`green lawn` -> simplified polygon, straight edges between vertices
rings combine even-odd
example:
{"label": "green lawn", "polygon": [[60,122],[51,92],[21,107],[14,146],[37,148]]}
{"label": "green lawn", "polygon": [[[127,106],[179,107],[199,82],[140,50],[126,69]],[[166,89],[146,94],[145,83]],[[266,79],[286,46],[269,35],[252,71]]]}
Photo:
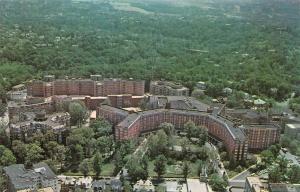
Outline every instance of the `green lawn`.
{"label": "green lawn", "polygon": [[[114,176],[113,173],[114,169],[114,165],[111,163],[107,163],[103,165],[101,174],[99,175],[104,176]],[[69,171],[62,173],[67,176],[83,176],[83,174],[82,173],[78,171],[79,172],[74,172]],[[93,176],[96,174],[92,171],[90,171],[89,175],[92,176]]]}

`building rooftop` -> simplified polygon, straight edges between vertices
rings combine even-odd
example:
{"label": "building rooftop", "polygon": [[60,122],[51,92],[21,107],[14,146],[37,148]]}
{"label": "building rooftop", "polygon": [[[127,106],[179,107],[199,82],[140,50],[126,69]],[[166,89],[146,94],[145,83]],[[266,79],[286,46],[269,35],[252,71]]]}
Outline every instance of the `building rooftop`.
{"label": "building rooftop", "polygon": [[198,191],[204,192],[208,192],[208,189],[206,183],[199,182],[201,181],[198,179],[187,179],[187,183],[189,191],[190,192],[200,192]]}
{"label": "building rooftop", "polygon": [[34,182],[37,178],[41,178],[43,180],[52,180],[57,178],[56,176],[46,163],[41,162],[43,163],[34,164],[32,169],[25,169],[24,165],[22,164],[16,164],[8,166],[3,168],[5,172],[5,173],[9,178],[15,189],[20,189],[20,190],[24,189],[29,188],[35,185],[35,182]]}
{"label": "building rooftop", "polygon": [[153,81],[150,83],[155,85],[168,87],[172,89],[181,90],[187,90],[189,89],[185,87],[179,83],[177,83],[166,81]]}
{"label": "building rooftop", "polygon": [[277,183],[273,183],[269,184],[270,191],[273,192],[300,192],[300,184],[293,184]]}
{"label": "building rooftop", "polygon": [[129,115],[124,119],[124,120],[120,122],[117,126],[124,127],[128,127],[132,124],[139,119],[140,115],[138,113],[134,113]]}
{"label": "building rooftop", "polygon": [[261,181],[259,177],[247,177],[246,179],[252,189],[253,192],[261,192],[265,187],[266,189],[266,185],[264,185]]}
{"label": "building rooftop", "polygon": [[159,113],[172,113],[183,114],[196,115],[194,116],[201,115],[205,115],[209,117],[214,119],[220,123],[224,125],[224,126],[230,133],[233,137],[233,138],[238,140],[242,142],[246,140],[246,137],[243,131],[239,128],[234,125],[234,123],[220,116],[210,115],[209,113],[196,111],[185,110],[165,109],[153,109],[155,110],[141,111],[143,112],[133,113],[127,116],[123,121],[118,124],[118,126],[123,127],[129,127],[136,121],[145,115],[149,115]]}
{"label": "building rooftop", "polygon": [[217,116],[213,114],[214,115],[210,115],[210,117],[216,120],[220,123],[224,125],[227,130],[229,131],[233,138],[238,140],[242,142],[246,140],[246,136],[244,132],[240,128],[236,127],[234,123],[231,121],[221,116]]}
{"label": "building rooftop", "polygon": [[300,124],[286,124],[287,127],[291,129],[300,129]]}
{"label": "building rooftop", "polygon": [[47,115],[45,115],[45,119],[42,121],[37,120],[36,118],[37,114],[32,112],[24,112],[23,115],[25,119],[23,120],[18,121],[20,122],[11,123],[10,127],[19,127],[21,128],[27,125],[36,124],[43,124],[51,126],[54,130],[59,129],[64,127],[64,123],[63,123],[58,119],[61,117],[68,116],[70,115],[66,112],[60,112]]}
{"label": "building rooftop", "polygon": [[244,124],[239,127],[249,129],[253,128],[266,129],[281,129],[278,125],[272,124]]}
{"label": "building rooftop", "polygon": [[109,105],[101,105],[100,108],[106,110],[112,111],[116,113],[122,114],[126,116],[130,113],[126,110],[119,108],[113,107]]}

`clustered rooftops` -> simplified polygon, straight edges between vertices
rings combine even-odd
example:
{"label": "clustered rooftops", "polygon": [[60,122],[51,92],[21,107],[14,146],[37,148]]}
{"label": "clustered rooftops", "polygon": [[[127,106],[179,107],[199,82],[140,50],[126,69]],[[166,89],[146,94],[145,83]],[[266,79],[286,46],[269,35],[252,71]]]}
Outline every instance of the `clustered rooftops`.
{"label": "clustered rooftops", "polygon": [[165,86],[170,87],[170,88],[179,90],[180,89],[185,90],[189,89],[187,88],[182,85],[181,84],[167,81],[156,81],[152,83],[160,86]]}
{"label": "clustered rooftops", "polygon": [[42,80],[33,80],[36,81],[40,81],[49,82],[53,81],[68,80],[79,80],[83,81],[87,80],[100,81],[116,81],[127,80],[131,81],[132,80],[136,80],[132,78],[125,79],[119,78],[103,78],[103,76],[98,74],[94,74],[96,75],[90,75],[90,76],[89,80],[88,78],[82,79],[84,78],[72,78],[71,76],[71,78],[68,76],[63,77],[65,78],[57,78],[53,75],[45,75]]}
{"label": "clustered rooftops", "polygon": [[32,169],[26,169],[23,164],[15,164],[4,168],[4,170],[6,174],[16,189],[22,189],[31,188],[35,186],[36,185],[36,181],[37,179],[42,180],[52,180],[57,178],[56,176],[46,163],[40,162],[42,163],[34,164]]}

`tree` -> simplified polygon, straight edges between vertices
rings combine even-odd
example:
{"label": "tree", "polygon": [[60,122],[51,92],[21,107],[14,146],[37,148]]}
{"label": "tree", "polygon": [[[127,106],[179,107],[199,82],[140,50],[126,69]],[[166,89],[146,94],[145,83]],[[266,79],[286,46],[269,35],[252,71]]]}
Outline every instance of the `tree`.
{"label": "tree", "polygon": [[288,161],[284,156],[280,155],[276,160],[277,163],[279,167],[281,173],[284,174],[286,173],[288,165]]}
{"label": "tree", "polygon": [[288,177],[290,182],[293,183],[300,183],[300,166],[296,165],[292,165],[288,172]]}
{"label": "tree", "polygon": [[72,130],[71,134],[67,138],[67,145],[71,148],[72,144],[73,146],[73,147],[78,144],[81,145],[82,148],[85,156],[87,157],[91,157],[93,153],[94,148],[95,150],[96,141],[94,138],[95,134],[92,128],[79,128],[77,129]]}
{"label": "tree", "polygon": [[289,137],[285,135],[283,137],[282,135],[280,142],[283,147],[288,147],[290,142],[292,139]]}
{"label": "tree", "polygon": [[168,138],[164,131],[163,130],[159,130],[156,135],[157,137],[157,148],[158,146],[157,150],[162,154],[164,154],[166,151],[168,144]]}
{"label": "tree", "polygon": [[269,150],[265,150],[261,152],[261,162],[265,165],[267,165],[271,164],[274,159],[273,153]]}
{"label": "tree", "polygon": [[139,163],[144,171],[143,178],[144,180],[148,178],[148,167],[149,159],[147,154],[144,154],[144,156],[143,154],[141,158],[140,156]]}
{"label": "tree", "polygon": [[206,145],[204,144],[207,142],[208,138],[208,130],[204,127],[200,126],[202,127],[197,126],[196,129],[196,138],[198,138],[198,142],[200,146]]}
{"label": "tree", "polygon": [[157,135],[151,135],[149,138],[148,142],[149,150],[149,154],[151,158],[158,156],[160,154],[165,154],[167,153],[168,143],[168,137],[164,131],[163,130],[159,130],[156,134]]}
{"label": "tree", "polygon": [[129,181],[125,181],[123,182],[124,192],[132,192],[133,191],[132,186],[131,186]]}
{"label": "tree", "polygon": [[197,130],[195,123],[191,121],[188,121],[188,122],[184,124],[184,129],[186,133],[188,138],[191,139],[192,135],[193,137],[196,130],[197,132],[196,128]]}
{"label": "tree", "polygon": [[55,160],[57,157],[57,150],[58,146],[59,146],[57,142],[53,141],[51,141],[45,145],[45,151],[48,157],[49,157],[53,160]]}
{"label": "tree", "polygon": [[34,143],[30,144],[27,144],[25,150],[26,150],[25,165],[29,167],[33,166],[32,165],[32,164],[37,163],[44,157],[43,155],[44,151],[41,147]]}
{"label": "tree", "polygon": [[144,169],[142,165],[141,166],[141,161],[138,157],[134,156],[132,156],[129,160],[126,165],[126,167],[128,170],[128,174],[131,180],[131,181],[135,183],[137,181],[141,179],[147,179],[148,175],[148,171]]}
{"label": "tree", "polygon": [[54,161],[51,159],[47,159],[43,161],[43,162],[47,164],[54,173],[57,174],[58,172],[56,164],[56,161]]}
{"label": "tree", "polygon": [[186,160],[183,164],[182,169],[182,173],[186,181],[188,175],[190,171],[190,169],[187,161]]}
{"label": "tree", "polygon": [[223,192],[227,191],[226,190],[227,184],[225,180],[224,182],[224,179],[217,174],[212,174],[210,177],[209,181],[209,185],[211,186],[214,191]]}
{"label": "tree", "polygon": [[292,154],[296,154],[297,151],[299,146],[299,142],[295,139],[294,140],[290,140],[289,147],[289,149]]}
{"label": "tree", "polygon": [[91,122],[90,125],[90,126],[94,131],[96,135],[97,138],[100,137],[104,136],[108,136],[112,134],[112,126],[109,122],[102,118],[98,119],[95,119],[97,120]]}
{"label": "tree", "polygon": [[18,140],[14,140],[12,143],[12,149],[14,153],[17,158],[17,162],[19,163],[23,163],[25,162],[26,152],[26,146],[22,141]]}
{"label": "tree", "polygon": [[226,151],[224,151],[220,153],[220,156],[221,160],[228,160],[228,155]]}
{"label": "tree", "polygon": [[84,155],[83,152],[83,147],[79,144],[75,144],[77,145],[73,145],[69,146],[68,153],[68,162],[69,162],[73,165],[78,165],[81,161],[82,160]]}
{"label": "tree", "polygon": [[96,178],[98,178],[101,172],[102,168],[102,158],[99,152],[97,152],[94,157],[93,162],[93,169],[96,175]]}
{"label": "tree", "polygon": [[281,147],[279,144],[273,144],[275,145],[271,145],[269,148],[269,149],[273,154],[274,157],[277,157],[279,154]]}
{"label": "tree", "polygon": [[7,97],[6,96],[6,91],[4,87],[0,84],[0,103],[5,102],[6,102]]}
{"label": "tree", "polygon": [[7,126],[5,121],[4,120],[0,120],[0,145],[3,144],[1,145],[9,146],[10,144],[10,137],[7,136],[6,131],[6,126]]}
{"label": "tree", "polygon": [[205,167],[205,163],[201,160],[198,160],[197,163],[197,173],[199,177],[200,175],[201,174],[204,167]]}
{"label": "tree", "polygon": [[173,124],[169,123],[165,123],[167,122],[160,124],[159,129],[165,130],[164,131],[169,137],[174,135],[175,133],[175,129]]}
{"label": "tree", "polygon": [[87,110],[83,103],[77,102],[74,102],[70,103],[68,111],[70,113],[71,119],[71,123],[74,125],[81,126],[84,121],[86,120],[87,116]]}
{"label": "tree", "polygon": [[166,169],[166,162],[167,160],[165,156],[164,155],[160,155],[156,157],[154,164],[154,170],[157,174],[159,180],[160,180],[162,175],[165,173]]}
{"label": "tree", "polygon": [[64,159],[65,161],[66,155],[66,147],[62,145],[58,145],[60,146],[57,146],[56,150],[57,160],[60,164],[60,169],[62,170]]}
{"label": "tree", "polygon": [[4,175],[4,172],[2,167],[0,165],[0,191],[6,191],[7,190],[6,186],[7,188],[6,181],[7,183],[7,179]]}
{"label": "tree", "polygon": [[87,177],[90,171],[89,162],[89,160],[87,159],[85,159],[80,163],[79,168],[80,172],[85,176],[83,177]]}
{"label": "tree", "polygon": [[8,165],[14,164],[16,163],[16,159],[11,150],[10,150],[4,146],[2,145],[0,145],[0,166],[10,166]]}
{"label": "tree", "polygon": [[113,160],[115,169],[114,167],[114,173],[117,174],[123,166],[124,165],[122,156],[120,151],[118,150],[117,150],[114,155]]}
{"label": "tree", "polygon": [[165,123],[167,122],[160,124],[159,129],[165,130],[164,131],[168,137],[168,146],[169,146],[173,147],[174,143],[174,139],[175,131],[174,125],[170,123]]}
{"label": "tree", "polygon": [[188,146],[189,144],[189,140],[187,138],[183,138],[180,143],[182,149],[182,153],[184,157],[187,155],[188,155],[189,147]]}
{"label": "tree", "polygon": [[113,138],[108,136],[101,136],[103,137],[99,137],[96,141],[96,143],[97,147],[102,154],[106,154],[110,152],[112,148],[113,144]]}
{"label": "tree", "polygon": [[274,183],[278,183],[282,181],[282,175],[283,177],[282,173],[283,174],[280,170],[280,167],[277,165],[272,165],[274,166],[270,167],[268,171],[269,181]]}

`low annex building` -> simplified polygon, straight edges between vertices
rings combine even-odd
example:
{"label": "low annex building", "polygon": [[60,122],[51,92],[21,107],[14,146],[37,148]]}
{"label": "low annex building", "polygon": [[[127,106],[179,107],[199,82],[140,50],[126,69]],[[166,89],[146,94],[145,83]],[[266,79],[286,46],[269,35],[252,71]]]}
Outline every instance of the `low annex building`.
{"label": "low annex building", "polygon": [[[16,164],[6,167],[3,168],[6,176],[8,180],[8,188],[9,192],[26,191],[40,191],[38,190],[45,191],[50,191],[59,192],[61,188],[57,177],[49,167],[46,163],[37,163],[39,164],[34,164],[32,168],[30,169],[26,169],[23,164]],[[41,189],[46,189],[44,190]]]}
{"label": "low annex building", "polygon": [[25,141],[36,133],[45,133],[50,130],[52,130],[56,135],[59,142],[63,141],[64,134],[70,127],[70,117],[69,113],[65,112],[49,114],[47,115],[45,111],[40,111],[42,112],[33,113],[29,112],[21,114],[19,121],[14,123],[10,123],[10,134],[11,138],[16,139],[20,139],[24,141]]}
{"label": "low annex building", "polygon": [[172,83],[174,82],[162,81],[154,81],[150,83],[150,93],[155,95],[176,96],[189,96],[189,89],[185,87],[180,84]]}

